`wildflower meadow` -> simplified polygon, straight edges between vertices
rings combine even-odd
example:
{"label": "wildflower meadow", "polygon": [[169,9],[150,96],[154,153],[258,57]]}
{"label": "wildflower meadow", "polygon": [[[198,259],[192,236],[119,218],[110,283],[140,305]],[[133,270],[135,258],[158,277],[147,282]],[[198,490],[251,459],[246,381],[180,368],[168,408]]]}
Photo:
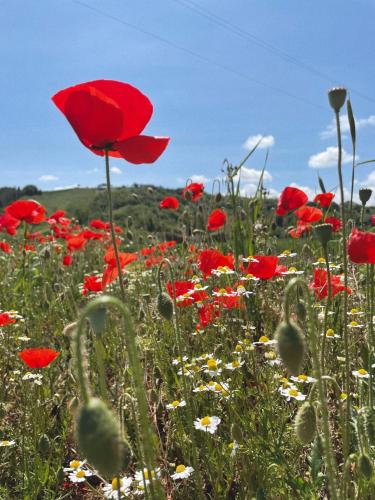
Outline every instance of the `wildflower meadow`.
{"label": "wildflower meadow", "polygon": [[[43,204],[25,195],[9,203],[0,215],[1,244],[0,335],[0,499],[214,499],[375,499],[374,313],[375,216],[368,205],[372,192],[364,186],[359,189],[356,180],[356,122],[346,88],[332,88],[320,103],[332,111],[338,150],[337,190],[327,191],[324,176],[319,174],[319,193],[311,200],[303,190],[287,183],[276,201],[270,200],[261,175],[254,195],[246,197],[241,190],[241,171],[262,142],[262,137],[237,166],[225,160],[210,191],[201,183],[188,179],[174,196],[160,196],[151,186],[147,192],[153,193],[154,214],[174,213],[174,238],[162,238],[126,217],[115,217],[111,173],[112,158],[139,165],[154,163],[168,149],[169,137],[146,135],[154,108],[149,98],[131,83],[95,79],[56,92],[51,103],[72,128],[71,141],[79,140],[88,152],[101,157],[106,206],[100,218],[90,218],[87,224],[62,209],[50,213]],[[341,114],[347,112],[352,150],[352,184],[348,194],[343,190]]]}

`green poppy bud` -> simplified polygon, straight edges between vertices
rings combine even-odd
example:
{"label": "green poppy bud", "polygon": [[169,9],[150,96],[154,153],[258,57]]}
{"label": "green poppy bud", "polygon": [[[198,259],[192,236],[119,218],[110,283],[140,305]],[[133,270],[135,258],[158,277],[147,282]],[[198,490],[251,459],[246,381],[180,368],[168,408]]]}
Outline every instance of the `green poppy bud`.
{"label": "green poppy bud", "polygon": [[298,411],[296,415],[294,429],[295,427],[295,432],[298,438],[303,445],[308,444],[312,442],[315,436],[316,430],[316,415],[314,406],[310,402],[306,401],[306,402],[302,404]]}
{"label": "green poppy bud", "polygon": [[292,375],[299,375],[305,351],[305,342],[303,334],[298,325],[291,321],[287,322],[283,321],[279,325],[276,331],[276,335],[279,354],[284,364]]}
{"label": "green poppy bud", "polygon": [[62,484],[65,480],[65,473],[63,467],[61,467],[57,470],[56,475],[56,480],[58,484]]}
{"label": "green poppy bud", "polygon": [[337,113],[339,112],[341,108],[344,104],[346,99],[347,91],[346,89],[341,87],[342,88],[333,88],[328,91],[328,94],[329,102],[334,111]]}
{"label": "green poppy bud", "polygon": [[364,207],[371,197],[372,193],[372,190],[368,188],[361,188],[359,191],[359,197],[361,202]]}
{"label": "green poppy bud", "polygon": [[103,304],[99,304],[96,308],[89,313],[88,316],[92,329],[96,335],[100,336],[105,330],[106,326],[106,308]]}
{"label": "green poppy bud", "polygon": [[300,322],[304,322],[306,320],[307,314],[306,306],[305,306],[304,302],[300,301],[297,304],[296,309],[296,313],[297,317]]}
{"label": "green poppy bud", "polygon": [[373,472],[373,467],[370,458],[365,453],[361,454],[358,460],[358,466],[359,470],[364,477],[369,480],[371,479]]}
{"label": "green poppy bud", "polygon": [[325,247],[331,239],[332,237],[332,229],[333,229],[331,224],[320,224],[316,226],[315,227],[314,231],[316,236],[319,240],[322,246]]}
{"label": "green poppy bud", "polygon": [[47,435],[46,434],[42,434],[39,439],[37,447],[38,451],[42,457],[46,457],[49,454],[51,447],[50,441]]}
{"label": "green poppy bud", "polygon": [[218,203],[222,200],[222,196],[220,192],[218,192],[215,197],[216,204],[217,203]]}
{"label": "green poppy bud", "polygon": [[184,197],[189,203],[192,199],[192,192],[190,190],[187,190],[186,192],[185,190]]}
{"label": "green poppy bud", "polygon": [[171,298],[168,293],[163,292],[159,294],[157,301],[157,307],[159,312],[165,319],[170,320],[172,319],[173,315],[173,303]]}
{"label": "green poppy bud", "polygon": [[126,236],[129,241],[133,241],[133,235],[132,231],[128,230],[126,234]]}
{"label": "green poppy bud", "polygon": [[102,475],[110,478],[116,475],[121,469],[123,454],[123,445],[119,425],[114,415],[106,405],[102,401],[97,398],[91,398],[88,403],[82,406],[79,410],[76,420],[76,435],[79,447],[82,453],[87,459],[99,472]]}

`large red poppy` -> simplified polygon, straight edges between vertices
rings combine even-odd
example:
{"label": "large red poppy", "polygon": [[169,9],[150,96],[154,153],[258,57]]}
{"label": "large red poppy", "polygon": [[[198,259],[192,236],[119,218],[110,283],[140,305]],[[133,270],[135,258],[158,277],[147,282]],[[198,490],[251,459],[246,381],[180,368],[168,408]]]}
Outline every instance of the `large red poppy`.
{"label": "large red poppy", "polygon": [[185,187],[182,192],[182,195],[185,200],[187,197],[187,192],[191,193],[191,198],[193,202],[195,202],[199,200],[203,195],[204,185],[201,183],[191,183]]}
{"label": "large red poppy", "polygon": [[355,227],[352,231],[351,236],[348,243],[348,253],[351,261],[358,264],[375,264],[375,233],[360,231]]}
{"label": "large red poppy", "polygon": [[204,274],[206,276],[210,275],[214,269],[226,266],[234,270],[234,259],[232,255],[224,255],[217,250],[211,249],[207,249],[199,252],[198,257],[198,267]]}
{"label": "large red poppy", "polygon": [[297,188],[293,187],[286,187],[282,192],[279,197],[277,207],[276,214],[281,216],[285,215],[289,212],[297,209],[307,203],[308,199],[307,195],[301,190]]}
{"label": "large red poppy", "polygon": [[211,212],[211,213],[208,218],[208,220],[207,227],[208,231],[215,231],[221,229],[225,225],[227,218],[227,216],[225,212],[224,212],[220,209],[216,209]]}
{"label": "large red poppy", "polygon": [[0,231],[5,231],[10,235],[15,235],[16,233],[17,228],[21,223],[21,221],[13,217],[9,214],[7,213],[3,213],[5,214],[0,215]]}
{"label": "large red poppy", "polygon": [[294,212],[297,217],[301,221],[305,223],[311,223],[318,222],[323,216],[323,211],[318,208],[304,205]]}
{"label": "large red poppy", "polygon": [[152,163],[157,160],[167,147],[170,138],[140,135],[152,116],[153,107],[149,99],[137,89],[129,84],[111,80],[97,80],[79,84],[60,91],[52,97],[53,102],[66,117],[82,143],[95,154],[103,156],[106,149],[110,156],[123,158],[133,164]]}
{"label": "large red poppy", "polygon": [[328,192],[324,193],[321,193],[315,196],[314,200],[314,204],[315,203],[319,204],[322,208],[327,207],[331,204],[332,201],[335,196],[335,194]]}
{"label": "large red poppy", "polygon": [[44,220],[45,216],[45,209],[42,205],[37,202],[33,200],[17,200],[5,208],[6,213],[15,219],[20,221],[24,221],[29,224],[38,224]]}
{"label": "large red poppy", "polygon": [[244,269],[246,273],[251,274],[255,277],[264,280],[268,280],[274,278],[279,258],[276,256],[262,256],[258,255],[253,257],[253,261],[249,263],[248,267]]}
{"label": "large red poppy", "polygon": [[28,367],[34,369],[39,368],[43,368],[49,365],[59,354],[59,352],[46,348],[30,348],[18,353],[19,356]]}
{"label": "large red poppy", "polygon": [[162,209],[168,209],[177,210],[179,207],[179,202],[176,197],[170,196],[165,198],[160,202],[159,207]]}
{"label": "large red poppy", "polygon": [[[319,268],[314,270],[314,279],[312,283],[310,283],[309,287],[314,290],[315,296],[318,300],[322,300],[328,296],[328,282],[327,271],[323,269]],[[341,276],[331,274],[330,278],[331,284],[331,298],[335,297],[339,293],[345,291],[345,287],[341,280]],[[348,286],[347,293],[351,295],[351,290]]]}
{"label": "large red poppy", "polygon": [[325,223],[331,224],[333,233],[334,232],[336,232],[340,231],[342,224],[340,219],[339,218],[331,217],[326,217],[325,219]]}

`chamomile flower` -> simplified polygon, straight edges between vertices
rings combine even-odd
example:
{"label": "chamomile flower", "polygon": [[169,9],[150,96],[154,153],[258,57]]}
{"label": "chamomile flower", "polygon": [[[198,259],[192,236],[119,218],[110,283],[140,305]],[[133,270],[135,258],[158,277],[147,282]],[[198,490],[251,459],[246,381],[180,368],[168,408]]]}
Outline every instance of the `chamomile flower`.
{"label": "chamomile flower", "polygon": [[326,332],[321,334],[321,336],[324,336],[329,339],[340,338],[340,336],[336,334],[332,328],[328,328]]}
{"label": "chamomile flower", "polygon": [[281,359],[277,357],[277,353],[271,350],[264,353],[264,357],[266,358],[268,364],[272,366],[276,366],[281,364]]}
{"label": "chamomile flower", "polygon": [[[127,496],[130,492],[130,487],[133,481],[134,480],[130,477],[125,476],[121,478],[113,478],[111,483],[106,483],[103,487],[103,494],[105,498],[120,500],[122,497],[122,493]],[[118,490],[120,490],[120,496]]]}
{"label": "chamomile flower", "polygon": [[244,276],[242,276],[240,280],[243,281],[256,281],[256,282],[260,280],[260,278],[255,277],[253,274],[249,273]]}
{"label": "chamomile flower", "polygon": [[70,472],[79,469],[83,468],[82,467],[86,462],[86,460],[80,461],[82,460],[75,459],[69,462],[69,467],[65,467],[63,470],[66,472]]}
{"label": "chamomile flower", "polygon": [[35,374],[30,372],[27,372],[23,375],[22,380],[25,381],[31,381],[35,383],[37,385],[42,385],[42,381],[43,375],[39,374]]}
{"label": "chamomile flower", "polygon": [[286,249],[279,255],[277,256],[280,258],[292,258],[298,255],[297,254],[296,252],[291,252],[290,250]]}
{"label": "chamomile flower", "polygon": [[15,445],[16,444],[14,440],[0,440],[0,447],[10,447]]}
{"label": "chamomile flower", "polygon": [[241,296],[246,296],[244,297],[249,298],[252,294],[253,296],[255,292],[250,291],[246,290],[246,289],[243,285],[239,285],[236,289],[236,293]]}
{"label": "chamomile flower", "polygon": [[211,382],[210,389],[208,389],[212,391],[216,394],[218,394],[224,397],[224,398],[228,398],[230,396],[229,387],[227,384],[223,383],[216,383],[212,384]]}
{"label": "chamomile flower", "polygon": [[180,407],[182,407],[186,406],[186,401],[184,400],[178,401],[180,400],[175,400],[171,403],[166,405],[166,408],[173,411]]}
{"label": "chamomile flower", "polygon": [[254,262],[252,263],[257,263],[260,261],[258,260],[252,256],[247,256],[249,257],[243,257],[242,260],[243,262],[247,263]]}
{"label": "chamomile flower", "polygon": [[200,384],[202,385],[200,385],[193,389],[193,392],[196,393],[206,392],[210,390],[208,386],[206,385]]}
{"label": "chamomile flower", "polygon": [[272,339],[270,339],[266,336],[261,336],[258,341],[252,343],[253,346],[264,346],[271,345],[276,343],[276,340]]}
{"label": "chamomile flower", "polygon": [[232,459],[236,454],[237,450],[239,447],[239,446],[236,440],[232,441],[234,442],[229,443],[228,447],[230,451],[230,455]]}
{"label": "chamomile flower", "polygon": [[302,394],[295,386],[291,386],[287,388],[281,387],[278,389],[281,395],[284,396],[289,402],[291,399],[295,399],[299,401],[303,401],[306,399],[306,395]]}
{"label": "chamomile flower", "polygon": [[206,416],[202,418],[197,418],[194,422],[194,427],[198,430],[212,434],[216,432],[217,428],[221,421],[220,417],[214,416]]}
{"label": "chamomile flower", "polygon": [[320,266],[324,265],[325,267],[326,263],[326,259],[323,257],[319,257],[321,258],[317,258],[319,259],[311,264],[314,266]]}
{"label": "chamomile flower", "polygon": [[347,325],[349,327],[347,328],[354,329],[359,329],[363,327],[364,325],[357,322],[357,321],[354,320],[352,321]]}
{"label": "chamomile flower", "polygon": [[204,372],[209,374],[211,376],[215,376],[221,373],[222,369],[218,366],[221,364],[221,360],[212,358],[207,360],[207,364],[202,368],[204,368]]}
{"label": "chamomile flower", "polygon": [[298,269],[294,267],[290,267],[287,271],[281,272],[282,275],[299,275],[304,273],[304,271],[302,270],[296,270]]}
{"label": "chamomile flower", "polygon": [[242,359],[238,359],[226,364],[225,363],[225,368],[232,371],[240,368],[244,363],[245,362],[240,360]]}
{"label": "chamomile flower", "polygon": [[231,353],[237,355],[241,355],[244,349],[243,345],[239,343],[235,346],[235,350]]}
{"label": "chamomile flower", "polygon": [[87,477],[89,477],[93,475],[91,471],[86,469],[82,469],[80,468],[78,469],[74,469],[68,476],[70,482],[75,483],[83,482],[85,481]]}
{"label": "chamomile flower", "polygon": [[304,374],[301,374],[297,376],[291,376],[291,381],[292,379],[295,383],[296,382],[307,384],[315,382],[316,380],[315,378],[308,376]]}
{"label": "chamomile flower", "polygon": [[369,378],[370,375],[369,374],[365,369],[361,368],[357,370],[353,370],[352,373],[355,377],[360,378]]}
{"label": "chamomile flower", "polygon": [[359,309],[357,308],[352,308],[348,313],[349,316],[363,316],[365,313]]}
{"label": "chamomile flower", "polygon": [[227,266],[220,266],[216,269],[212,270],[212,274],[216,275],[217,276],[226,275],[230,275],[235,274],[235,271]]}
{"label": "chamomile flower", "polygon": [[171,475],[172,480],[184,479],[188,478],[194,471],[193,467],[181,464],[176,467],[175,472],[175,473]]}
{"label": "chamomile flower", "polygon": [[150,477],[151,477],[153,481],[156,477],[160,477],[160,468],[157,468],[149,472],[147,468],[143,468],[143,473],[142,475],[142,471],[136,471],[135,476],[135,481],[142,485],[145,483],[147,486],[150,482]]}
{"label": "chamomile flower", "polygon": [[175,366],[180,364],[182,360],[182,362],[183,362],[187,361],[188,357],[187,356],[183,356],[181,360],[181,356],[178,356],[178,357],[172,360],[172,365],[174,365]]}

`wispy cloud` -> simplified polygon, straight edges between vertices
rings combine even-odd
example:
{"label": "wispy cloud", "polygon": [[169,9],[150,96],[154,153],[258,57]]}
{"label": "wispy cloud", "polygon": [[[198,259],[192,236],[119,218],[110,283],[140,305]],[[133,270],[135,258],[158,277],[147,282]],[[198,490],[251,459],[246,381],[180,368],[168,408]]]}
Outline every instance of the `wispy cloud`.
{"label": "wispy cloud", "polygon": [[[247,196],[254,195],[258,186],[262,171],[257,169],[242,167],[241,170],[241,181],[240,190],[242,195]],[[263,180],[264,182],[272,180],[272,176],[266,169],[263,174]]]}
{"label": "wispy cloud", "polygon": [[53,190],[56,191],[66,190],[73,189],[80,187],[80,185],[78,184],[74,184],[76,185],[71,185],[55,187]]}
{"label": "wispy cloud", "polygon": [[118,175],[121,175],[122,173],[122,172],[120,168],[116,166],[112,166],[110,169],[111,173]]}
{"label": "wispy cloud", "polygon": [[258,142],[262,139],[258,147],[258,149],[265,149],[274,146],[275,142],[274,136],[270,135],[264,136],[260,134],[252,136],[249,136],[243,145],[244,148],[250,151],[250,150],[254,148]]}
{"label": "wispy cloud", "polygon": [[[336,121],[334,117],[332,121],[320,134],[320,139],[328,139],[336,136]],[[375,126],[375,115],[371,115],[366,118],[360,118],[355,120],[356,128],[357,130],[363,128],[370,126]],[[341,133],[346,134],[350,132],[350,127],[349,123],[348,116],[349,115],[345,114],[340,116]]]}
{"label": "wispy cloud", "polygon": [[45,175],[41,175],[38,180],[43,182],[47,182],[56,181],[59,179],[57,176],[50,174],[43,174]]}
{"label": "wispy cloud", "polygon": [[[338,147],[328,147],[323,151],[313,155],[309,157],[308,163],[309,167],[314,168],[328,168],[333,167],[337,165],[338,157]],[[342,152],[342,162],[343,164],[352,162],[352,155],[343,149]],[[356,160],[359,158],[356,156]]]}

